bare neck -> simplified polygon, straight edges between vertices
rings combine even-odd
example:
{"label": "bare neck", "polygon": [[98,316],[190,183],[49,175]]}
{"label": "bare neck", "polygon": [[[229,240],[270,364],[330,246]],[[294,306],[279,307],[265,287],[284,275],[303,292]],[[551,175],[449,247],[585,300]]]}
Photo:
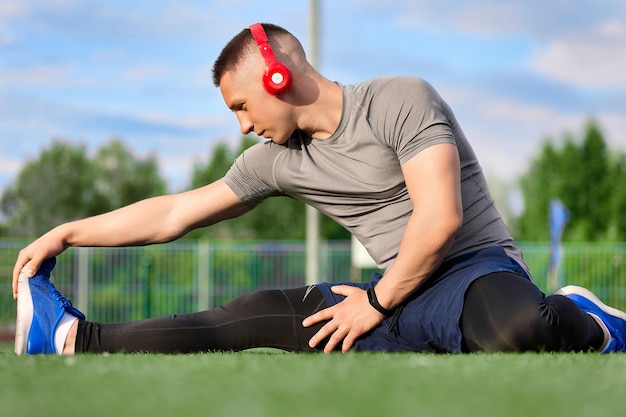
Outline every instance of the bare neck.
{"label": "bare neck", "polygon": [[326,139],[334,133],[338,126],[341,118],[342,112],[343,99],[341,87],[337,84],[321,76],[317,71],[309,77],[309,82],[305,84],[302,91],[303,105],[298,107],[298,127],[307,134],[317,139]]}

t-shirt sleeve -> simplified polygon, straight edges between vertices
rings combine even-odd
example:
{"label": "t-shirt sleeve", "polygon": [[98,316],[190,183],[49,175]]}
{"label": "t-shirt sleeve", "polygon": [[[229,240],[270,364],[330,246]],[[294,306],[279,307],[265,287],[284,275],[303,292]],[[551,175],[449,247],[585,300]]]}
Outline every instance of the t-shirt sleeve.
{"label": "t-shirt sleeve", "polygon": [[401,165],[421,151],[436,144],[445,143],[455,144],[454,136],[446,114],[448,107],[432,86],[425,81],[418,78],[404,77],[383,79],[371,103],[370,114],[370,122],[373,130],[385,145],[395,150]]}
{"label": "t-shirt sleeve", "polygon": [[245,150],[242,154],[238,156],[229,170],[224,177],[225,182],[241,200],[250,206],[255,207],[265,199],[271,196],[284,195],[278,188],[275,183],[273,176],[273,153],[271,147],[280,146],[275,144],[266,142],[257,144]]}

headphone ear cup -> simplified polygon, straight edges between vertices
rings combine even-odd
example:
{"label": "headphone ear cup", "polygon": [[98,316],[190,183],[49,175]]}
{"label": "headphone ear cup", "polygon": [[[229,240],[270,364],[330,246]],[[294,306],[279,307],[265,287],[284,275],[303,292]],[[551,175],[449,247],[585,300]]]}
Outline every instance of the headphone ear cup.
{"label": "headphone ear cup", "polygon": [[279,62],[276,62],[268,67],[263,77],[263,83],[266,90],[269,93],[276,96],[280,96],[286,94],[291,89],[292,83],[292,76],[290,71],[287,66]]}

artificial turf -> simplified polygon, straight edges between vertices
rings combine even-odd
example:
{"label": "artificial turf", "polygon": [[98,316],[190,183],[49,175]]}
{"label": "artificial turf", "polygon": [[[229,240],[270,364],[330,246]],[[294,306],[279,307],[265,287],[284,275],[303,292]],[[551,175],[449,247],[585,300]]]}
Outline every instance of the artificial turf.
{"label": "artificial turf", "polygon": [[80,355],[73,357],[38,356],[16,357],[10,344],[1,344],[0,349],[0,416],[87,416],[91,417],[158,416],[299,417],[365,416],[388,417],[413,416],[524,416],[602,416],[623,415],[626,408],[626,356],[621,354],[493,354],[447,355],[404,353],[297,354],[263,350],[234,353],[212,353],[184,355],[126,354],[104,355]]}

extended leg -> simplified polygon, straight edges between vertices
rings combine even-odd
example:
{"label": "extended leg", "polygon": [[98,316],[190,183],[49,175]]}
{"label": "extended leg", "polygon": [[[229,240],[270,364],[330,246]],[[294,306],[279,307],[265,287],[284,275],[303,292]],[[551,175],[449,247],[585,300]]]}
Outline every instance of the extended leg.
{"label": "extended leg", "polygon": [[604,333],[595,320],[576,306],[570,299],[561,295],[544,296],[536,286],[527,280],[514,274],[505,272],[491,274],[476,280],[467,290],[461,321],[464,351],[586,351],[600,348],[604,340]]}
{"label": "extended leg", "polygon": [[318,331],[322,324],[305,329],[301,324],[304,318],[326,306],[321,293],[317,288],[296,288],[298,289],[260,291],[241,296],[223,306],[207,311],[149,319],[126,323],[107,324],[79,321],[76,343],[76,352],[130,352],[181,353],[207,351],[236,351],[257,347],[269,347],[292,351],[313,351],[308,346],[308,340]]}

